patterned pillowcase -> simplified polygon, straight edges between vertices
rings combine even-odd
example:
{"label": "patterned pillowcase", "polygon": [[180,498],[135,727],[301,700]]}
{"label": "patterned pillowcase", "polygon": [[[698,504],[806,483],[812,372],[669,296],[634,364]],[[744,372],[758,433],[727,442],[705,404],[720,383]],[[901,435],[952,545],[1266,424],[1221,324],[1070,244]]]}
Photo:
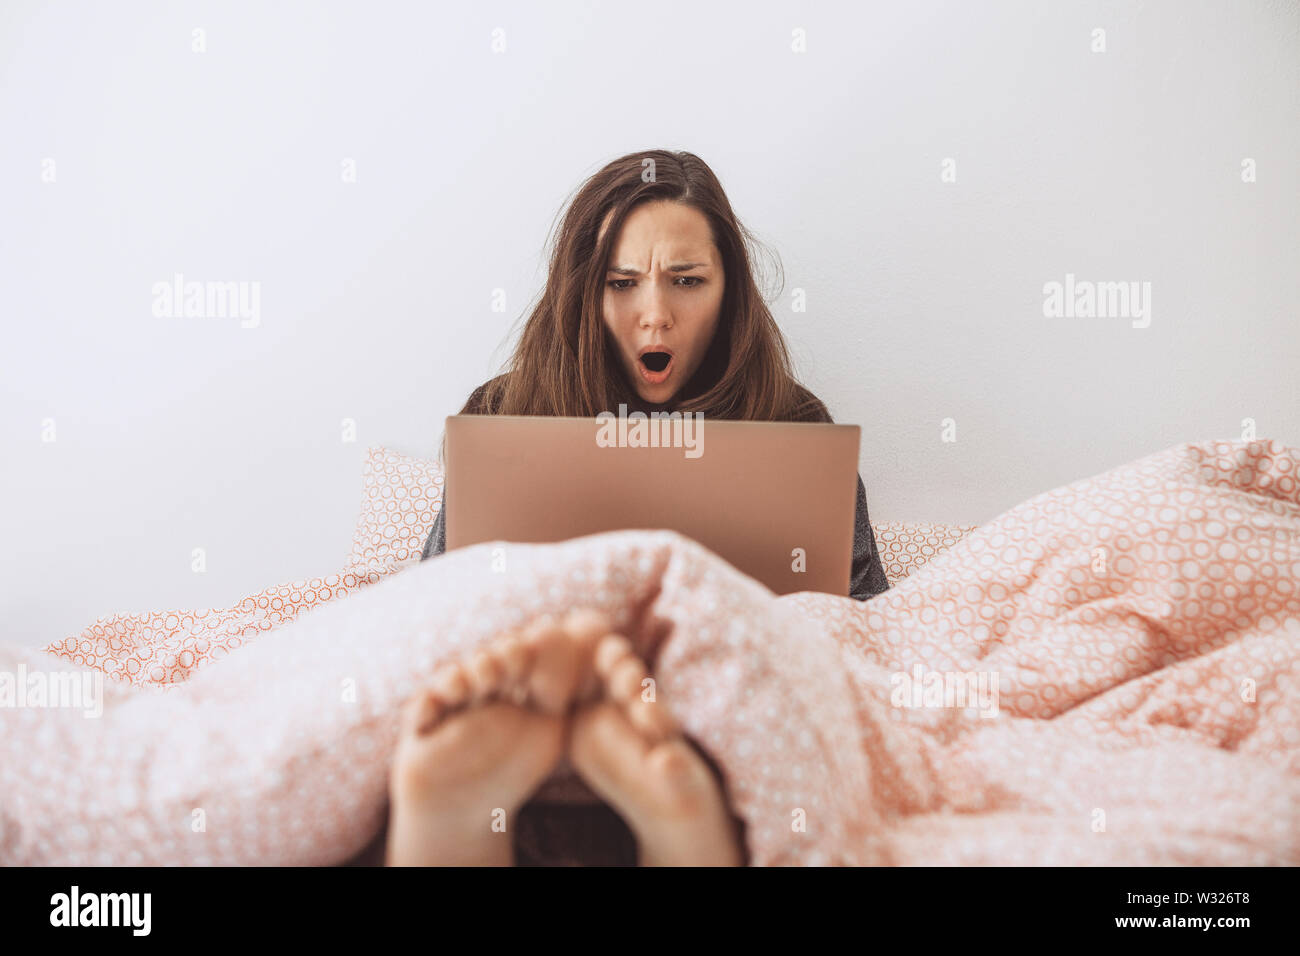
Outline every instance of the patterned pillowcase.
{"label": "patterned pillowcase", "polygon": [[883,569],[891,586],[918,570],[979,526],[975,525],[953,525],[937,523],[917,523],[886,522],[872,525]]}
{"label": "patterned pillowcase", "polygon": [[362,508],[354,533],[349,566],[396,567],[419,561],[426,540],[440,512],[445,479],[441,465],[437,461],[409,456],[380,447],[371,447],[364,467]]}

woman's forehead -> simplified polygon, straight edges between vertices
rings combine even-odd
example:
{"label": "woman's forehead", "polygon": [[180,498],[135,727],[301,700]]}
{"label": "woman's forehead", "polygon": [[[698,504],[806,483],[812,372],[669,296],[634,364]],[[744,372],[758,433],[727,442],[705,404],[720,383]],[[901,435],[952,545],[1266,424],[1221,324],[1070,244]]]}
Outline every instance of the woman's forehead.
{"label": "woman's forehead", "polygon": [[[611,251],[612,260],[643,254],[652,249],[673,262],[701,262],[710,264],[716,261],[717,255],[708,221],[699,211],[685,204],[668,201],[658,201],[637,207],[629,213]],[[612,210],[601,225],[598,241],[604,237],[612,216]],[[621,265],[634,265],[630,261]]]}

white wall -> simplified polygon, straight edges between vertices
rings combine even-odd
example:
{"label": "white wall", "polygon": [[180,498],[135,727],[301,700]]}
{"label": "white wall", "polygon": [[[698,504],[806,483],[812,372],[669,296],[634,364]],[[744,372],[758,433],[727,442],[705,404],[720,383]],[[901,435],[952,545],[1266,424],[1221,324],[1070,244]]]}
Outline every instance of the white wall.
{"label": "white wall", "polygon": [[[4,3],[0,8],[0,397],[0,634],[42,644],[116,611],[224,605],[272,583],[337,570],[350,546],[365,448],[373,443],[431,456],[445,418],[507,355],[506,336],[540,287],[545,234],[573,186],[612,157],[642,148],[691,149],[713,165],[740,216],[782,257],[786,285],[775,306],[805,380],[839,419],[863,425],[862,471],[874,520],[983,521],[1036,493],[1185,440],[1240,437],[1242,419],[1255,418],[1260,435],[1300,445],[1298,293],[1300,9],[1294,2],[686,3],[531,4]],[[261,324],[243,329],[237,319],[156,319],[151,288],[178,272],[190,279],[260,282]],[[1152,320],[1044,318],[1043,286],[1070,273],[1087,280],[1152,282]],[[207,573],[191,572],[193,548],[207,549]],[[341,419],[356,419],[356,443],[340,441]],[[355,158],[357,183],[341,182],[340,163]],[[940,441],[941,420],[956,420],[957,442]],[[940,182],[944,158],[956,159],[957,182]],[[1254,158],[1258,181],[1242,183],[1242,159]],[[807,53],[791,52],[794,29],[806,29]],[[206,53],[192,52],[192,29],[206,30]],[[791,312],[793,290],[805,290],[808,312]],[[507,311],[490,310],[495,288],[507,290]],[[1106,52],[1089,51],[1097,27],[1105,28]],[[43,160],[55,160],[56,182],[42,182]],[[54,419],[56,441],[41,441],[44,420]],[[498,26],[507,51],[490,50]]]}

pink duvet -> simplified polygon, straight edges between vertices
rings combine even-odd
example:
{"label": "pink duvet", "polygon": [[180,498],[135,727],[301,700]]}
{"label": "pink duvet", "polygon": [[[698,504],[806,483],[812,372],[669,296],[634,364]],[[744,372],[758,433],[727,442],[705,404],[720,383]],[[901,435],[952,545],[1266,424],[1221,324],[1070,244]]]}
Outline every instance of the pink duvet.
{"label": "pink duvet", "polygon": [[578,604],[605,608],[654,660],[660,699],[719,763],[757,864],[1297,864],[1300,854],[1300,453],[1270,442],[1185,444],[1033,498],[984,525],[885,594],[866,603],[813,593],[778,598],[691,541],[670,532],[620,532],[544,546],[510,545],[505,574],[495,570],[491,544],[398,570],[342,575],[309,613],[270,604],[196,615],[161,615],[145,629],[102,629],[39,651],[0,647],[0,674],[111,671],[100,718],[70,708],[0,707],[0,862],[11,864],[326,864],[351,858],[382,823],[398,708],[440,661],[465,653],[503,628]]}

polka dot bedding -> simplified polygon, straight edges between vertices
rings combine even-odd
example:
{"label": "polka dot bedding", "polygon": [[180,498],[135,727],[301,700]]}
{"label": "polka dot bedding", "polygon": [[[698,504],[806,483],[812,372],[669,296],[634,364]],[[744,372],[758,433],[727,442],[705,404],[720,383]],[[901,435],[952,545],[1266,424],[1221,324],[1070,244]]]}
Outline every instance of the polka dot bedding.
{"label": "polka dot bedding", "polygon": [[[357,566],[304,614],[257,600],[241,609],[242,644],[202,663],[183,656],[189,634],[168,618],[131,639],[142,666],[116,668],[96,719],[70,708],[0,708],[0,863],[328,864],[352,858],[381,827],[399,707],[434,667],[539,614],[585,604],[606,610],[653,663],[659,698],[718,763],[756,864],[1300,864],[1300,452],[1269,441],[1187,443],[1032,498],[957,539],[868,603],[810,592],[778,598],[693,542],[672,532],[616,532],[550,545],[509,545],[505,574],[488,544],[410,565]],[[102,646],[0,647],[0,672],[45,672],[124,659],[107,633]]]}
{"label": "polka dot bedding", "polygon": [[976,526],[959,526],[931,523],[913,523],[884,522],[871,524],[887,580],[892,586],[923,566],[975,529]]}
{"label": "polka dot bedding", "polygon": [[436,461],[407,456],[381,447],[369,449],[363,477],[363,506],[354,534],[349,564],[380,568],[404,565],[419,560],[426,540],[440,511],[445,481],[441,465]]}

